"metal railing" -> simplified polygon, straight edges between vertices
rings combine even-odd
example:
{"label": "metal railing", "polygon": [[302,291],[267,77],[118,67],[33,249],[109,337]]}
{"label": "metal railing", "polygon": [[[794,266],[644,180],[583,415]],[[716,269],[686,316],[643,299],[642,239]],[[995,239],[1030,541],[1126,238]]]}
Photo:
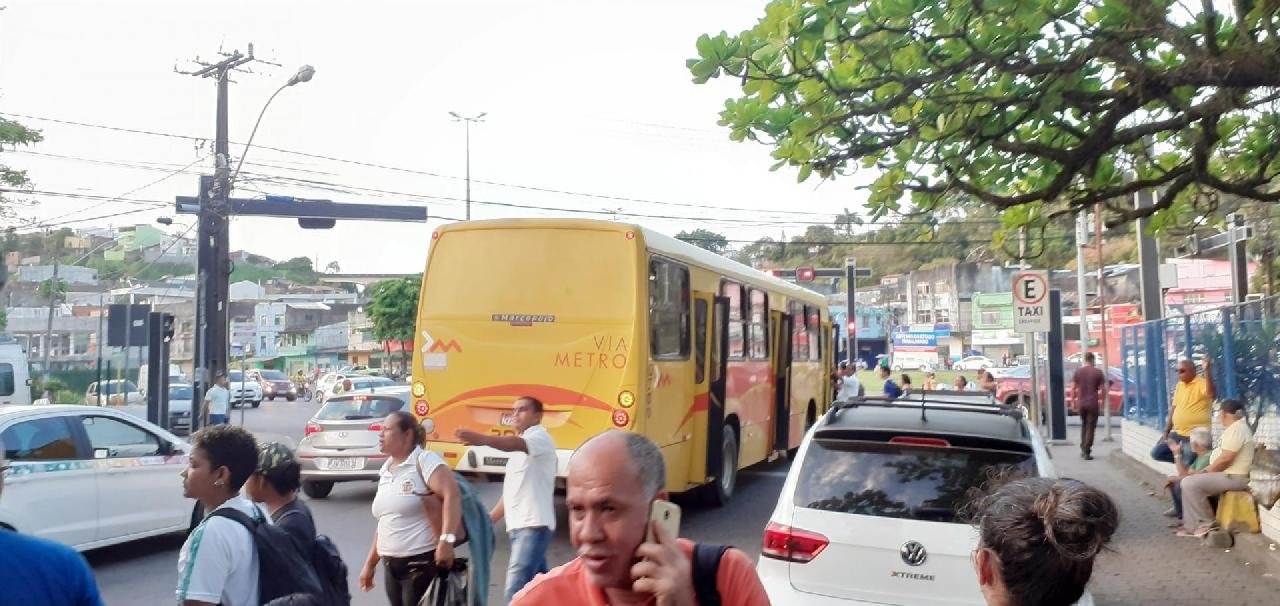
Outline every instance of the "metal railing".
{"label": "metal railing", "polygon": [[1260,300],[1125,326],[1121,330],[1124,383],[1124,408],[1126,418],[1153,428],[1163,429],[1167,423],[1169,406],[1177,380],[1176,367],[1182,359],[1191,359],[1202,372],[1204,359],[1208,359],[1218,399],[1237,398],[1245,402],[1250,427],[1256,430],[1261,418],[1280,412],[1280,322],[1276,312],[1280,307],[1279,296]]}

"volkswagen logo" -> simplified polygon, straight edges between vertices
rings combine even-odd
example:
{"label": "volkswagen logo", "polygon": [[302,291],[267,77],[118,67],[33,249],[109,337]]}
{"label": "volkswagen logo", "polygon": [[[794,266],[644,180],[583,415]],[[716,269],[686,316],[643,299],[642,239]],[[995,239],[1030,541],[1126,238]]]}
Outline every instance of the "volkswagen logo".
{"label": "volkswagen logo", "polygon": [[346,438],[347,436],[347,432],[343,431],[344,432],[339,432],[338,435],[339,438]]}
{"label": "volkswagen logo", "polygon": [[900,556],[905,563],[911,566],[918,566],[923,565],[926,561],[928,556],[925,547],[920,543],[916,541],[908,541],[902,545],[900,552]]}

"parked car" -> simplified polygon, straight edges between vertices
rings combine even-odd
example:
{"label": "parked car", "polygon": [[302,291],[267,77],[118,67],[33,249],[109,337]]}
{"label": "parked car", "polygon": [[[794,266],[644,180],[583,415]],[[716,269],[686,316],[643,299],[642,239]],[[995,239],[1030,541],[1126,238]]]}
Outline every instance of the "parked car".
{"label": "parked car", "polygon": [[228,374],[228,389],[230,393],[232,407],[241,407],[248,402],[255,409],[260,406],[264,396],[262,388],[257,382],[245,376],[244,372],[237,370],[230,370]]}
{"label": "parked car", "polygon": [[402,409],[410,399],[410,387],[398,385],[332,396],[306,424],[303,437],[297,450],[302,472],[302,487],[305,494],[312,498],[325,498],[330,492],[335,482],[366,480],[376,481],[381,467],[387,458],[379,449],[380,422],[390,413]]}
{"label": "parked car", "polygon": [[169,429],[177,435],[185,435],[190,432],[192,408],[193,386],[189,384],[181,383],[177,384],[170,384],[168,394]]}
{"label": "parked car", "polygon": [[12,468],[7,472],[3,497],[0,501],[0,526],[65,544],[82,551],[153,536],[187,531],[193,510],[193,502],[183,497],[181,472],[186,468],[190,445],[168,431],[115,409],[74,405],[0,406],[0,439]]}
{"label": "parked car", "polygon": [[952,370],[963,371],[968,371],[993,368],[998,365],[995,361],[985,356],[968,356],[956,362],[952,366]]}
{"label": "parked car", "polygon": [[145,404],[143,397],[136,384],[128,380],[110,380],[100,382],[92,382],[87,389],[84,399],[84,404],[91,406],[124,406]]}
{"label": "parked car", "polygon": [[[1030,365],[1012,368],[997,378],[997,401],[1007,404],[1020,403],[1029,407],[1031,399]],[[1109,388],[1108,397],[1113,416],[1123,415],[1123,390],[1124,380],[1123,373],[1119,368],[1108,367]],[[1078,406],[1074,403],[1075,391],[1071,378],[1081,364],[1064,361],[1063,369],[1064,377],[1064,391],[1068,414],[1078,414]],[[1047,406],[1047,385],[1043,380],[1040,391],[1042,405]],[[1046,367],[1042,363],[1041,370]]]}
{"label": "parked car", "polygon": [[298,395],[297,386],[289,377],[279,370],[264,369],[258,372],[256,378],[266,399],[274,401],[278,397],[283,397],[291,402],[295,401]]}
{"label": "parked car", "polygon": [[980,488],[993,474],[1002,472],[1054,478],[1054,468],[1038,431],[1026,419],[1023,409],[991,403],[988,396],[966,392],[929,392],[925,399],[886,401],[867,398],[838,403],[816,423],[803,440],[763,534],[763,546],[756,570],[773,604],[985,604],[971,560],[979,538],[972,525],[958,514],[971,489]]}

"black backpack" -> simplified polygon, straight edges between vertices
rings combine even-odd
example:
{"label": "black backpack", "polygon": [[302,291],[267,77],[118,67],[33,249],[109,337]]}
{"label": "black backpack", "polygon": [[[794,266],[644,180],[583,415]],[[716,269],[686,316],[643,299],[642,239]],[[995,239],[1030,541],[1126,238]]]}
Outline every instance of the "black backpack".
{"label": "black backpack", "polygon": [[[330,538],[324,535],[316,534],[313,541],[308,545],[302,545],[304,552],[310,554],[312,564],[324,592],[325,602],[332,606],[350,606],[351,598],[347,582],[348,569],[337,547]],[[291,509],[275,521],[278,526],[291,515],[308,515],[297,509]]]}
{"label": "black backpack", "polygon": [[700,606],[721,606],[721,598],[717,584],[718,567],[724,554],[730,547],[726,545],[702,544],[695,544],[692,559],[692,576],[697,601]]}
{"label": "black backpack", "polygon": [[311,557],[313,566],[323,586],[328,603],[334,606],[349,606],[351,602],[351,596],[347,585],[348,569],[337,547],[328,536],[318,534],[313,545]]}
{"label": "black backpack", "polygon": [[324,588],[313,567],[312,559],[288,532],[262,520],[257,520],[242,512],[231,508],[220,508],[209,514],[234,520],[248,529],[253,538],[258,557],[259,587],[259,603],[266,605],[275,602],[300,606],[312,604],[319,606],[324,605]]}

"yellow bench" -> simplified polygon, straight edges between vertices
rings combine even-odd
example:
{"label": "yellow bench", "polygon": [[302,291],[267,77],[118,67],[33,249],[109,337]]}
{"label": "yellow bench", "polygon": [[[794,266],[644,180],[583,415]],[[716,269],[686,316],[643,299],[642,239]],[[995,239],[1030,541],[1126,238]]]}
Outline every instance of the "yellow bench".
{"label": "yellow bench", "polygon": [[1241,532],[1260,533],[1260,522],[1257,511],[1257,507],[1251,493],[1246,491],[1228,491],[1219,496],[1217,507],[1216,518],[1220,527],[1232,532]]}

